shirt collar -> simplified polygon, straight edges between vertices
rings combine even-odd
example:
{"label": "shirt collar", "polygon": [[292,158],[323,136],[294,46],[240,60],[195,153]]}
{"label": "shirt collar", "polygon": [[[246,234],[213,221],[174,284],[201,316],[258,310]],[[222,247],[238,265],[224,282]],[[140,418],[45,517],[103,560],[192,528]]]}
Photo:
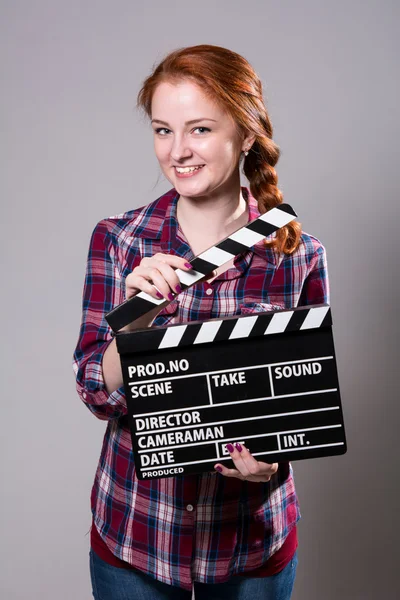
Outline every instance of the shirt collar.
{"label": "shirt collar", "polygon": [[[161,251],[167,253],[172,253],[185,258],[190,261],[195,257],[181,229],[177,220],[177,205],[179,198],[177,191],[173,188],[159,199],[158,209],[164,209],[162,224],[156,234],[154,231],[151,237],[156,238],[161,238]],[[263,239],[246,252],[235,257],[234,266],[223,273],[217,279],[233,279],[240,276],[246,271],[250,264],[254,254],[261,257],[267,262],[274,266],[277,264],[277,252],[266,246]],[[241,188],[243,196],[248,205],[249,213],[249,223],[260,216],[257,200],[252,195],[250,191],[247,187],[243,186]],[[276,235],[273,234],[266,239],[271,240]],[[147,237],[145,230],[142,237]]]}

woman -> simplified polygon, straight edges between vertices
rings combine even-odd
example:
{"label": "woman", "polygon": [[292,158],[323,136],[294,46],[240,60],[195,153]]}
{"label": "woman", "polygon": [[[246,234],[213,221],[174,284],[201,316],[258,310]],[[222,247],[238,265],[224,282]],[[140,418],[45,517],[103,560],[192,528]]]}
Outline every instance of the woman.
{"label": "woman", "polygon": [[[119,357],[113,335],[103,315],[140,291],[173,301],[151,319],[146,314],[135,327],[155,326],[328,302],[328,286],[324,246],[315,238],[302,232],[295,221],[233,260],[226,269],[211,273],[209,279],[181,293],[175,268],[190,270],[189,260],[282,201],[274,168],[280,153],[272,138],[272,129],[262,96],[262,84],[249,63],[238,54],[217,46],[202,45],[177,50],[165,58],[145,81],[137,100],[152,121],[155,152],[162,170],[173,188],[149,205],[99,222],[92,233],[83,299],[83,319],[74,358],[78,394],[97,417],[109,421],[91,495],[93,519],[90,558],[93,595],[97,599],[148,598],[190,599],[193,585],[196,599],[246,598],[289,600],[297,566],[296,524],[300,516],[290,463],[269,464],[257,461],[243,444],[227,444],[235,469],[216,463],[213,473],[139,482],[135,473]],[[251,189],[239,185],[241,160]]]}

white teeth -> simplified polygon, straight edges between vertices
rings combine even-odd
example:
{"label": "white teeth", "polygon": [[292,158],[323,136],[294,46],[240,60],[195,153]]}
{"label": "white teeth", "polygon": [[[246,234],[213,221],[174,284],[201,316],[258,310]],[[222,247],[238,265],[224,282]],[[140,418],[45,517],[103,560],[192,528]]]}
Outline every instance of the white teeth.
{"label": "white teeth", "polygon": [[196,167],[184,167],[186,168],[175,167],[179,174],[180,173],[187,173],[192,172],[196,170],[199,170],[203,165],[200,166]]}

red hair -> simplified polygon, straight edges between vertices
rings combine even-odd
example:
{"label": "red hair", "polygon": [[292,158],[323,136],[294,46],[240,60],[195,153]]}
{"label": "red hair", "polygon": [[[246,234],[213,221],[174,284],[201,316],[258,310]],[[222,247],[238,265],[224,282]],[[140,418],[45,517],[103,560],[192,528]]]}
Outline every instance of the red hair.
{"label": "red hair", "polygon": [[[279,148],[272,139],[273,129],[263,98],[262,83],[253,68],[244,57],[226,48],[204,44],[175,50],[166,56],[154,69],[152,74],[145,79],[137,98],[137,104],[151,119],[151,102],[156,87],[162,82],[178,83],[183,80],[190,80],[200,86],[204,94],[228,112],[236,124],[241,135],[245,132],[255,135],[255,140],[243,164],[243,172],[249,181],[251,194],[257,199],[259,210],[261,214],[282,203],[283,197],[277,186],[278,180],[275,167],[280,155]],[[274,247],[280,252],[291,254],[298,246],[301,234],[301,225],[294,221],[278,230],[275,240],[267,244]]]}

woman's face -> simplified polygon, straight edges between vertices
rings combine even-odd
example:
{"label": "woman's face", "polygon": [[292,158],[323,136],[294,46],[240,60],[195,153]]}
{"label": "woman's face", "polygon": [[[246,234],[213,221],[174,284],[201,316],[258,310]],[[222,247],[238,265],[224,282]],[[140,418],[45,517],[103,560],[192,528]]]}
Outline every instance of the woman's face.
{"label": "woman's face", "polygon": [[197,85],[189,81],[174,84],[165,82],[158,85],[153,95],[152,104],[152,125],[154,133],[155,153],[165,176],[182,197],[202,197],[232,191],[233,186],[240,186],[238,165],[241,152],[246,145],[244,139],[240,137],[233,121],[229,114],[205,97]]}

